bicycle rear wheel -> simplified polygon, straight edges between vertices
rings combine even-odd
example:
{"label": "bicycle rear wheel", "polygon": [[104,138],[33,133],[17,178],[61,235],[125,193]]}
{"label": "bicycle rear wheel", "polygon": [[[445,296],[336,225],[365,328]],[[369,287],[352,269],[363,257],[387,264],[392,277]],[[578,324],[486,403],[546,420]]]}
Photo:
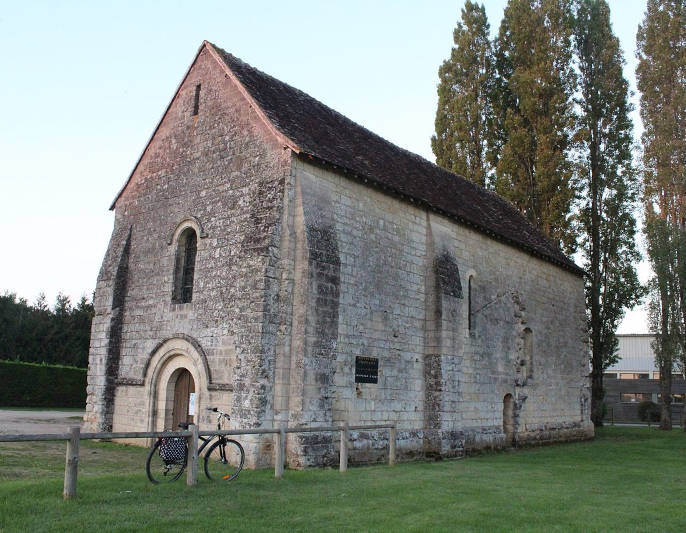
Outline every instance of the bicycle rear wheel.
{"label": "bicycle rear wheel", "polygon": [[234,440],[225,439],[215,442],[204,456],[204,468],[206,476],[212,480],[224,480],[229,481],[235,478],[240,472],[244,464],[245,457],[243,448],[240,443]]}
{"label": "bicycle rear wheel", "polygon": [[158,439],[150,451],[146,461],[146,472],[148,477],[151,482],[156,484],[174,481],[178,479],[185,469],[187,461],[188,451],[186,445],[186,452],[183,459],[172,461],[166,461],[161,457],[159,449],[162,441]]}

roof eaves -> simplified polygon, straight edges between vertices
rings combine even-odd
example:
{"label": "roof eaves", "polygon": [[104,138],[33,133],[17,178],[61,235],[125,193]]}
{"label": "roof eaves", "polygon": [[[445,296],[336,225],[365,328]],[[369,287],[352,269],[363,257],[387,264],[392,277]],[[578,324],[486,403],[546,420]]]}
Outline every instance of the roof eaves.
{"label": "roof eaves", "polygon": [[302,151],[296,154],[306,161],[314,162],[322,166],[332,168],[344,174],[365,184],[381,190],[411,204],[421,206],[433,212],[471,228],[493,239],[522,250],[531,255],[561,268],[581,277],[586,276],[587,272],[571,261],[564,262],[524,244],[508,238],[485,227],[437,207],[425,200],[408,195],[396,189],[369,176],[362,175],[350,169],[320,157],[314,154]]}

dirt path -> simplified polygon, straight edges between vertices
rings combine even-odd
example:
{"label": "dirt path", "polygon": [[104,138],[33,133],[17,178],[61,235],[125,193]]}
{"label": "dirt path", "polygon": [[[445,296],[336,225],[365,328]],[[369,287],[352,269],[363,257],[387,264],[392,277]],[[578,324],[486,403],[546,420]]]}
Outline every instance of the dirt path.
{"label": "dirt path", "polygon": [[83,412],[75,411],[43,410],[22,410],[0,409],[0,434],[34,434],[63,433],[67,432],[71,426],[82,425]]}

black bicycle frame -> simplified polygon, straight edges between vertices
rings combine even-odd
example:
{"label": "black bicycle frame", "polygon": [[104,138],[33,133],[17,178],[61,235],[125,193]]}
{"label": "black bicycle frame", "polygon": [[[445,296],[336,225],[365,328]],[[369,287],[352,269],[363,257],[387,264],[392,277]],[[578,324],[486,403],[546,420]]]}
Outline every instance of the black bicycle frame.
{"label": "black bicycle frame", "polygon": [[[219,442],[226,442],[228,439],[223,435],[213,435],[208,437],[199,436],[199,438],[203,443],[198,450],[198,456],[200,456],[203,450],[218,436]],[[223,462],[226,458],[224,457],[225,453],[225,448],[220,446],[220,455]],[[219,425],[218,424],[218,429],[221,429]]]}

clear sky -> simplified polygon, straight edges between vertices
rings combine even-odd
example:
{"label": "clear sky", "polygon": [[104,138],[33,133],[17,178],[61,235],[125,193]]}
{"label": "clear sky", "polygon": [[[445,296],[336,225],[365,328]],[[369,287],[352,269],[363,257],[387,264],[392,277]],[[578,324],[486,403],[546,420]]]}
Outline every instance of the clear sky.
{"label": "clear sky", "polygon": [[[452,33],[464,2],[438,0],[296,1],[110,2],[43,1],[7,2],[0,11],[0,103],[0,222],[4,230],[0,255],[0,292],[12,291],[32,302],[44,290],[51,304],[59,290],[75,299],[92,293],[114,221],[109,206],[126,179],[204,38],[209,40],[256,67],[304,91],[380,135],[433,161],[430,144],[437,99],[437,68],[450,53]],[[635,34],[645,8],[645,0],[610,0],[613,26],[621,41],[627,61],[625,73],[635,91]],[[496,34],[506,0],[485,1],[492,32]],[[632,312],[619,331],[646,332],[643,312]],[[648,269],[641,268],[643,281]]]}

